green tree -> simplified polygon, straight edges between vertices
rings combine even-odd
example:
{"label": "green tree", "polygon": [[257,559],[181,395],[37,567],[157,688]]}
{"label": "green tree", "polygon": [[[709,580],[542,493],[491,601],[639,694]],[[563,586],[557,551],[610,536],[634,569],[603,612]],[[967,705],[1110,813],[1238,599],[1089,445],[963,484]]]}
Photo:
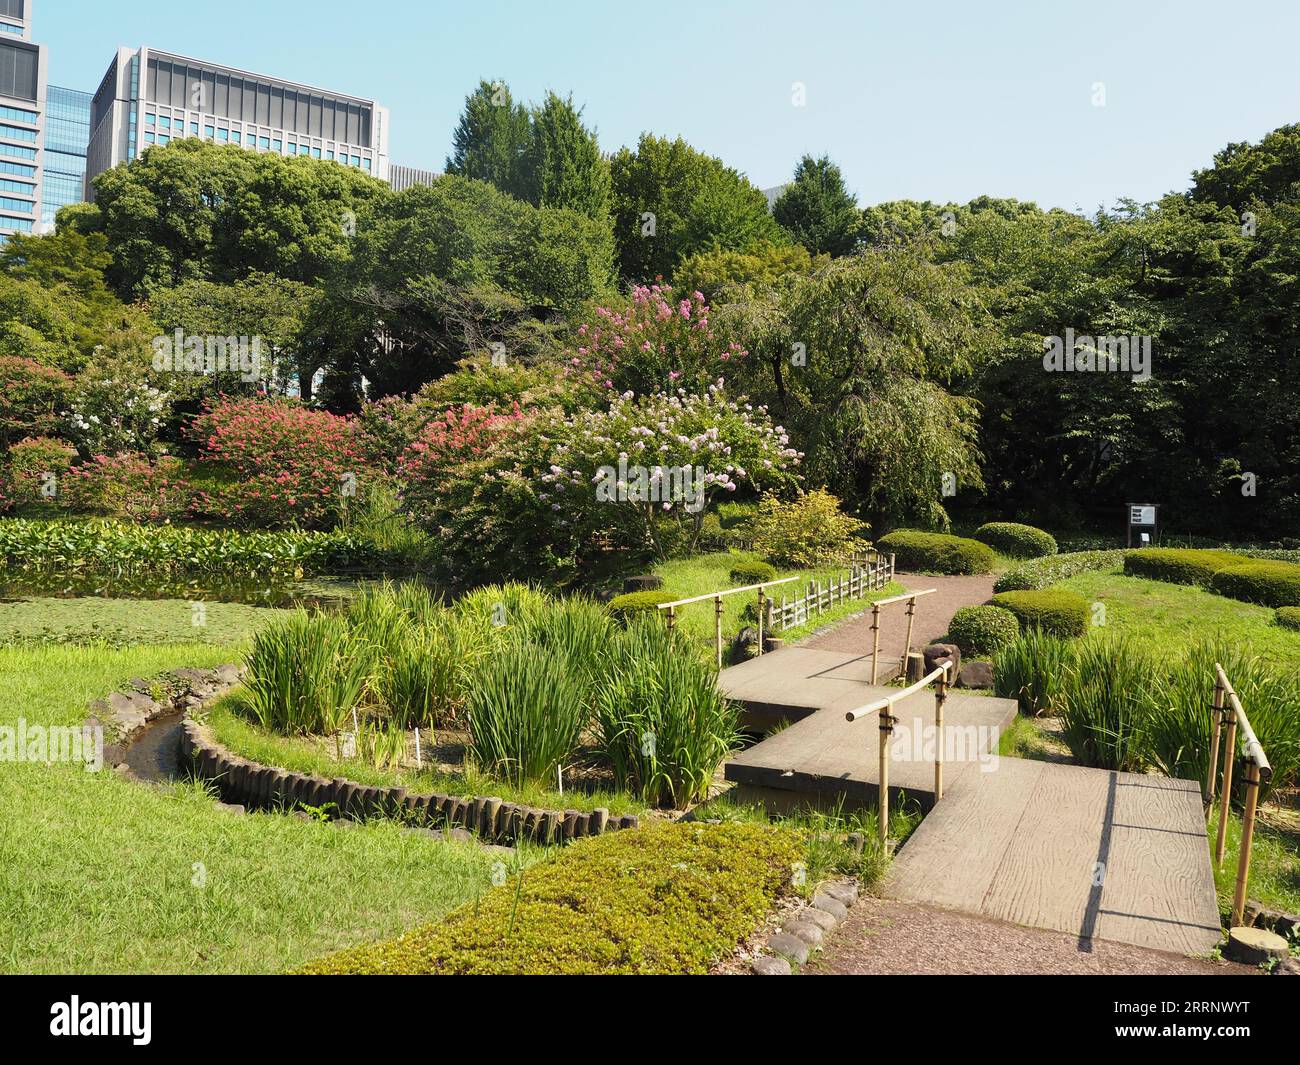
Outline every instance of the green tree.
{"label": "green tree", "polygon": [[525,175],[525,157],[531,142],[531,120],[527,106],[514,102],[508,87],[504,82],[481,80],[477,89],[466,98],[465,106],[453,136],[453,153],[446,159],[447,174],[489,182],[505,192],[522,199],[528,199]]}
{"label": "green tree", "polygon": [[826,155],[816,159],[806,154],[796,168],[793,183],[788,186],[773,206],[773,218],[813,254],[826,254],[837,257],[848,254],[856,247],[861,218],[855,199],[847,190],[840,170]]}
{"label": "green tree", "polygon": [[523,182],[527,201],[537,206],[569,209],[606,223],[610,215],[611,188],[608,162],[601,154],[596,134],[583,125],[580,111],[575,109],[571,98],[562,98],[553,92],[548,94],[544,103],[532,112],[529,142],[523,161]]}
{"label": "green tree", "polygon": [[611,159],[615,229],[619,267],[625,281],[638,282],[671,277],[680,262],[693,253],[712,248],[741,250],[759,241],[784,242],[784,236],[770,214],[764,194],[720,160],[698,151],[680,138],[672,141],[643,133],[636,150],[622,149]]}

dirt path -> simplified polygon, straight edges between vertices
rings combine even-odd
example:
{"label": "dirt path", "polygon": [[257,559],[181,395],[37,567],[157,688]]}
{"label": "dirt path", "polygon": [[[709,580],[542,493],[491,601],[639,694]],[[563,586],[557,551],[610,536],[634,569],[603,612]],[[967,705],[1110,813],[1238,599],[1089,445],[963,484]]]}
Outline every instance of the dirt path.
{"label": "dirt path", "polygon": [[1033,929],[914,903],[870,897],[862,900],[828,942],[827,948],[800,971],[813,975],[908,975],[915,974],[1040,975],[1199,975],[1258,974],[1252,967],[1221,961],[1203,960],[1115,943],[1094,941],[1083,949],[1078,938],[1041,929]]}
{"label": "dirt path", "polygon": [[[918,599],[912,645],[913,650],[919,650],[945,634],[953,614],[962,607],[981,605],[993,596],[994,576],[933,576],[898,574],[895,579],[909,591],[937,590],[936,594]],[[869,612],[804,642],[800,645],[819,650],[854,652],[869,654],[872,646],[871,617]],[[906,603],[884,608],[880,642],[882,662],[900,662],[903,653],[907,628]]]}

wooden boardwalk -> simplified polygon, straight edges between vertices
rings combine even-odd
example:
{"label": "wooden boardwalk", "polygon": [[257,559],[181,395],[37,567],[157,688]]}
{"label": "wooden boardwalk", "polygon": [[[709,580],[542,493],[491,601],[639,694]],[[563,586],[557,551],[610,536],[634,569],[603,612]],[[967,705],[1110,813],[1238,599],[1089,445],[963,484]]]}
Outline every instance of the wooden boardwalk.
{"label": "wooden boardwalk", "polygon": [[[1189,954],[1212,951],[1222,936],[1198,783],[996,756],[998,731],[1015,719],[1014,702],[952,692],[945,712],[945,795],[898,853],[884,888],[888,895],[1078,936],[1083,950],[1094,938]],[[747,719],[754,728],[795,721],[727,763],[725,777],[777,806],[837,802],[874,802],[878,793],[879,729],[871,718],[848,724],[844,713],[891,692],[869,684],[869,662],[857,655],[790,647],[722,672],[720,687],[745,706]],[[890,797],[903,793],[928,808],[932,805],[933,751],[913,739],[933,729],[933,695],[927,691],[897,705]]]}

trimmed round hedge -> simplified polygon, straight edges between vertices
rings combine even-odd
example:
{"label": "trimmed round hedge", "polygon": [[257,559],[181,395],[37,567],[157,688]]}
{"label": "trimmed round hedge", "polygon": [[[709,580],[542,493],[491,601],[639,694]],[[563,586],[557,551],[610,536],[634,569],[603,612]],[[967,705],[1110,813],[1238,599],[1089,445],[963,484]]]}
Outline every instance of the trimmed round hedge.
{"label": "trimmed round hedge", "polygon": [[897,568],[905,571],[928,572],[949,575],[969,575],[990,573],[996,566],[996,556],[991,548],[976,540],[944,534],[912,530],[897,530],[880,539],[876,546],[878,551],[895,556]]}
{"label": "trimmed round hedge", "polygon": [[1227,568],[1237,566],[1249,561],[1245,556],[1223,550],[1194,549],[1147,548],[1133,551],[1125,555],[1124,570],[1126,575],[1171,583],[1208,586],[1216,573]]}
{"label": "trimmed round hedge", "polygon": [[1041,590],[1004,592],[994,596],[991,604],[1012,613],[1026,630],[1036,628],[1048,634],[1063,637],[1082,637],[1088,631],[1089,603],[1079,594],[1063,589]]}
{"label": "trimmed round hedge", "polygon": [[1293,630],[1300,631],[1300,607],[1282,607],[1277,609],[1274,620],[1279,626]]}
{"label": "trimmed round hedge", "polygon": [[1211,587],[1216,593],[1238,600],[1274,607],[1300,607],[1300,565],[1276,561],[1257,561],[1219,570],[1213,577]]}
{"label": "trimmed round hedge", "polygon": [[680,597],[675,594],[661,591],[640,591],[617,596],[608,603],[606,609],[617,620],[625,622],[638,615],[656,615],[662,613],[657,609],[660,605],[673,602]]}
{"label": "trimmed round hedge", "polygon": [[953,616],[949,626],[947,641],[957,644],[964,654],[977,657],[993,655],[1017,638],[1020,633],[1020,622],[1015,614],[999,606],[985,605],[959,609]]}
{"label": "trimmed round hedge", "polygon": [[1038,558],[1057,554],[1059,550],[1057,542],[1049,533],[1035,527],[1023,524],[1006,522],[997,522],[984,524],[973,534],[975,539],[991,547],[1005,556],[1019,559]]}
{"label": "trimmed round hedge", "polygon": [[745,586],[765,583],[775,580],[777,576],[777,570],[771,564],[760,561],[738,562],[731,570],[729,576],[731,581],[738,586]]}

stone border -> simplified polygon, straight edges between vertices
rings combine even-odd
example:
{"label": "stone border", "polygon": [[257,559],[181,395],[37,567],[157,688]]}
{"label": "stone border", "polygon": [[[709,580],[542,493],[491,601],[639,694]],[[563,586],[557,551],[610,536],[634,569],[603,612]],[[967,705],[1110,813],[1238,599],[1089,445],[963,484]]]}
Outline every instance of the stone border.
{"label": "stone border", "polygon": [[766,948],[771,953],[754,959],[750,967],[755,975],[789,975],[793,973],[792,965],[805,965],[813,952],[822,948],[825,940],[848,915],[850,909],[859,899],[859,887],[853,879],[826,883],[816,894],[809,905],[797,911],[783,922],[780,930],[767,941]]}
{"label": "stone border", "polygon": [[[234,755],[211,737],[210,730],[186,716],[179,735],[181,761],[197,778],[214,784],[226,805],[289,812],[308,806],[324,811],[330,819],[365,820],[372,817],[399,818],[415,828],[470,831],[486,842],[556,844],[640,826],[635,815],[612,817],[604,807],[588,813],[540,809],[506,802],[498,797],[466,797],[437,794],[411,795],[406,788],[369,786],[342,778],[326,779],[263,765]],[[201,708],[240,683],[240,668],[231,664],[212,670],[179,670],[167,676],[177,687],[163,703],[145,694],[155,688],[144,681],[133,681],[134,692],[113,694],[93,704],[90,724],[106,723],[118,733],[118,742],[106,750],[105,761],[118,768],[125,760],[125,751],[144,728],[160,717]]]}

